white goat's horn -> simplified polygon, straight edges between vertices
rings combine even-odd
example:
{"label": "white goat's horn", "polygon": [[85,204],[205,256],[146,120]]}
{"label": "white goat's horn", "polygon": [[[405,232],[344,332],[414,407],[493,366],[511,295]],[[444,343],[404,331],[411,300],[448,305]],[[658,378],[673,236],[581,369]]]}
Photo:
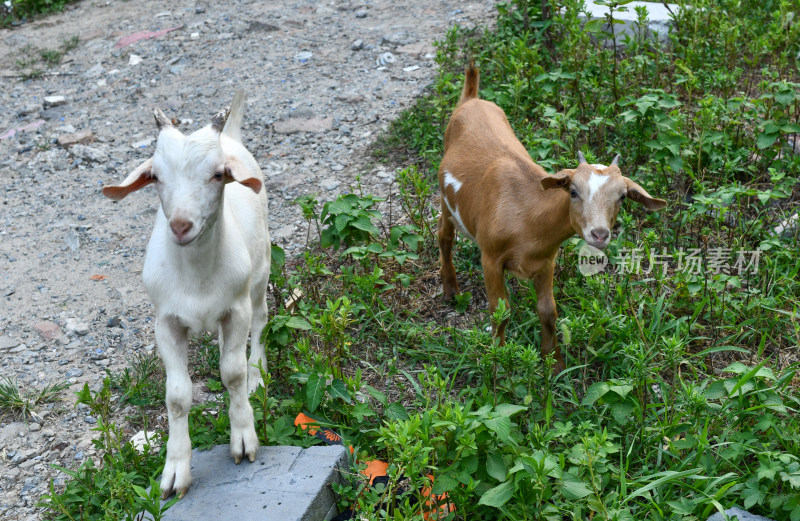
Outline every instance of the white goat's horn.
{"label": "white goat's horn", "polygon": [[587,163],[587,160],[581,150],[580,152],[579,150],[578,155],[579,164]]}
{"label": "white goat's horn", "polygon": [[171,127],[173,126],[171,122],[164,114],[160,109],[154,108],[153,112],[158,130],[160,130],[165,127]]}
{"label": "white goat's horn", "polygon": [[225,108],[217,113],[212,119],[211,124],[212,128],[220,134],[223,130],[230,112],[230,108]]}
{"label": "white goat's horn", "polygon": [[610,166],[618,166],[618,161],[620,157],[620,154],[617,154],[614,158]]}

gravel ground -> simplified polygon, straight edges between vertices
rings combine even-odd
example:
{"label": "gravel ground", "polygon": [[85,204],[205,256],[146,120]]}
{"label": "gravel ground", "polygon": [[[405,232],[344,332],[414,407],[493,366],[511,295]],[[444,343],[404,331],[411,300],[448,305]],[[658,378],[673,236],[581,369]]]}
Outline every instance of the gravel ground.
{"label": "gravel ground", "polygon": [[[206,124],[212,114],[229,103],[236,88],[243,87],[250,98],[243,131],[246,143],[265,172],[270,203],[270,231],[274,240],[293,254],[305,243],[306,225],[292,200],[303,194],[317,194],[321,202],[347,191],[360,173],[367,192],[386,193],[394,173],[372,163],[365,150],[378,134],[431,83],[435,71],[433,42],[453,24],[470,26],[486,24],[494,17],[493,1],[390,1],[276,2],[234,1],[216,5],[190,1],[83,1],[66,12],[0,32],[0,302],[0,376],[18,380],[23,389],[39,389],[49,383],[68,381],[71,385],[54,407],[39,409],[41,417],[26,424],[8,416],[0,419],[0,519],[39,519],[42,513],[33,506],[52,478],[65,479],[50,470],[51,462],[72,467],[92,455],[92,418],[74,405],[73,392],[86,383],[96,389],[107,371],[123,369],[137,352],[153,350],[151,308],[140,279],[143,256],[159,201],[150,188],[114,204],[99,193],[104,183],[116,183],[152,153],[155,135],[152,106],[159,106],[187,132]],[[20,63],[36,49],[54,49],[76,36],[77,46],[43,76],[25,81],[19,78]],[[142,31],[172,30],[125,46],[123,38]]]}

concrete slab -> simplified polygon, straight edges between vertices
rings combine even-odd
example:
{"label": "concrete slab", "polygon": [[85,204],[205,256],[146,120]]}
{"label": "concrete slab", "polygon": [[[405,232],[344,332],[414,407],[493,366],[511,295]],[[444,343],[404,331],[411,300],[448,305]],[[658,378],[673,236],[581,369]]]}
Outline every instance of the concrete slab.
{"label": "concrete slab", "polygon": [[[614,31],[617,37],[617,46],[624,45],[625,34],[634,39],[641,31],[645,31],[645,35],[649,38],[657,38],[661,42],[667,41],[669,32],[672,26],[672,13],[678,13],[680,6],[676,4],[668,4],[639,1],[635,1],[626,5],[627,11],[614,11],[614,19],[623,22],[623,24],[615,24]],[[605,19],[610,10],[607,5],[596,4],[593,0],[586,0],[586,10],[589,15],[588,20]],[[644,7],[648,13],[648,26],[643,28],[639,26],[636,7]],[[608,24],[604,24],[603,30],[611,32]]]}
{"label": "concrete slab", "polygon": [[[218,445],[207,451],[194,450],[192,457],[192,485],[185,497],[169,509],[163,519],[167,521],[227,520],[244,521],[320,521],[332,519],[336,514],[335,500],[330,484],[340,479],[338,470],[347,464],[346,449],[341,446],[317,446],[306,449],[283,446],[260,447],[256,460],[252,463],[245,461],[238,465],[233,464],[228,445]],[[145,520],[153,520],[149,515]]]}

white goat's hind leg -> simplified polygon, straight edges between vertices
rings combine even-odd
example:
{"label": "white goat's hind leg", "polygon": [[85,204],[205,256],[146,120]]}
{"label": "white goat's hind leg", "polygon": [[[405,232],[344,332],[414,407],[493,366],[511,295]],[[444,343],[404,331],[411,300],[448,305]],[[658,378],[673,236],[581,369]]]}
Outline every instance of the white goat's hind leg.
{"label": "white goat's hind leg", "polygon": [[263,291],[254,290],[253,295],[253,312],[251,329],[250,334],[250,354],[248,362],[247,391],[249,394],[256,390],[262,383],[261,373],[258,367],[260,363],[264,371],[268,371],[265,349],[265,345],[261,343],[261,335],[268,319],[265,290]]}
{"label": "white goat's hind leg", "polygon": [[[220,330],[220,367],[222,380],[229,392],[230,398],[230,411],[231,437],[230,444],[231,454],[238,465],[245,454],[252,463],[255,459],[258,444],[258,440],[254,425],[254,417],[247,391],[247,367],[246,346],[250,317],[250,313],[242,313],[242,306],[237,306],[222,320]],[[251,304],[247,302],[248,312]]]}
{"label": "white goat's hind leg", "polygon": [[163,498],[167,498],[174,492],[182,497],[190,486],[192,481],[190,469],[191,455],[191,444],[188,427],[188,414],[191,406],[192,386],[188,370],[188,347],[187,330],[172,319],[158,319],[155,328],[155,336],[166,373],[166,402],[168,413],[169,436],[167,444],[167,456],[160,484]]}

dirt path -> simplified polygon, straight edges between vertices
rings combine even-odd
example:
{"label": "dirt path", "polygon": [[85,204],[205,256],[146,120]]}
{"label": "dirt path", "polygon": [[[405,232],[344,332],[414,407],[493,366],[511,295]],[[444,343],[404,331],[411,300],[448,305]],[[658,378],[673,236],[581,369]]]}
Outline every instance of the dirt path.
{"label": "dirt path", "polygon": [[[305,239],[305,223],[291,201],[302,194],[317,194],[321,202],[347,191],[359,173],[371,192],[385,192],[394,175],[372,164],[364,151],[378,133],[432,81],[434,71],[432,40],[442,37],[450,24],[483,25],[494,17],[492,0],[465,3],[459,1],[271,2],[237,1],[222,3],[113,1],[83,1],[62,14],[0,32],[0,330],[0,377],[16,378],[24,389],[38,389],[49,383],[68,381],[72,384],[52,410],[40,410],[42,420],[25,424],[6,416],[0,424],[0,513],[1,519],[40,519],[41,513],[33,506],[53,475],[49,464],[75,466],[92,454],[92,419],[73,407],[73,392],[86,382],[96,388],[108,370],[119,370],[139,351],[152,349],[151,306],[143,291],[140,276],[146,242],[158,204],[154,193],[147,189],[115,204],[100,196],[101,185],[122,180],[127,172],[152,154],[155,129],[150,110],[158,105],[187,132],[200,127],[220,108],[229,103],[236,88],[243,87],[250,97],[244,128],[245,141],[265,171],[270,202],[270,230],[274,239],[290,253],[298,251]],[[59,65],[47,69],[39,58],[41,50],[55,50],[71,39],[77,46],[66,53]],[[120,39],[140,31],[172,29],[169,33],[121,47]],[[68,148],[55,142],[59,136],[76,136],[90,130],[93,137]],[[45,76],[25,81],[15,77],[21,66],[29,72],[41,67]],[[387,51],[395,58],[382,69],[376,61]],[[48,96],[63,96],[63,101],[47,102]]]}

